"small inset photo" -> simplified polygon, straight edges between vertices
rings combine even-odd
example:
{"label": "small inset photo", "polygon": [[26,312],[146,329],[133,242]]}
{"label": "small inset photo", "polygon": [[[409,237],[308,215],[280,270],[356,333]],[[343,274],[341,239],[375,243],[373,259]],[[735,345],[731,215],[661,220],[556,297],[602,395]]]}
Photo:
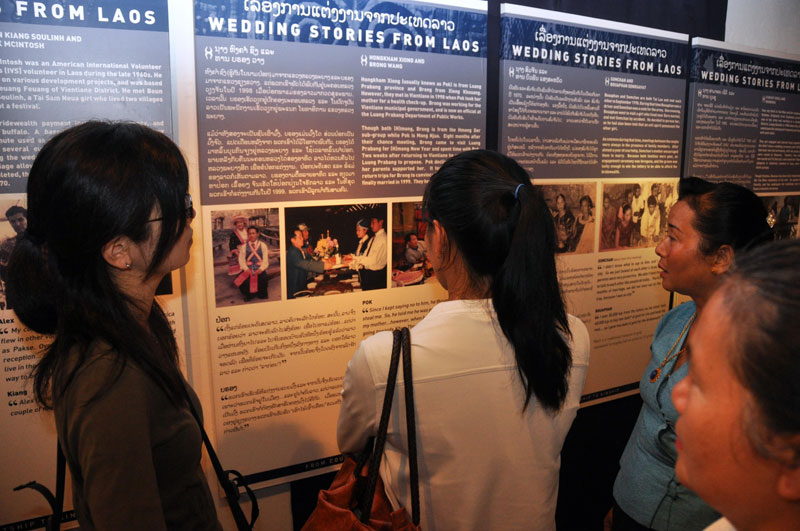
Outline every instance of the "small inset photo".
{"label": "small inset photo", "polygon": [[280,300],[280,276],[281,262],[278,208],[269,209],[242,209],[211,212],[215,296],[217,308],[250,303]]}
{"label": "small inset photo", "polygon": [[6,295],[7,267],[10,256],[16,245],[17,241],[21,238],[27,227],[27,211],[24,196],[4,196],[0,201],[0,310],[8,310],[12,308],[7,304]]}
{"label": "small inset photo", "polygon": [[596,183],[571,183],[567,184],[536,185],[541,191],[553,217],[556,235],[556,253],[590,253],[595,251],[595,211]]}
{"label": "small inset photo", "polygon": [[387,204],[348,204],[308,207],[286,208],[284,212],[286,228],[286,249],[285,258],[287,295],[288,299],[312,296],[332,295],[387,288],[388,251],[386,227]]}
{"label": "small inset photo", "polygon": [[775,239],[779,239],[798,238],[799,222],[800,218],[798,215],[800,203],[800,195],[779,195],[775,196],[764,196],[760,198],[768,212],[767,221],[773,231]]}
{"label": "small inset photo", "polygon": [[423,218],[422,202],[392,203],[392,287],[401,287],[418,285],[437,281],[433,268],[429,259],[426,238],[428,222]]}
{"label": "small inset photo", "polygon": [[600,232],[600,251],[630,248],[655,247],[664,239],[667,231],[667,221],[671,207],[678,201],[678,179],[666,179],[658,181],[646,180],[618,183],[603,183],[603,203],[600,212],[601,219]]}

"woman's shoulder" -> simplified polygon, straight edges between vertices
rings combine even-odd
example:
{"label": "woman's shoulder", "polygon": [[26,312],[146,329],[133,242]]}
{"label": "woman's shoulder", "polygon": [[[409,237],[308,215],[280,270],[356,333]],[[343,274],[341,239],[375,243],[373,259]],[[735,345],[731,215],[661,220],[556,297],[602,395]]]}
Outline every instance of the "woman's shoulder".
{"label": "woman's shoulder", "polygon": [[[125,397],[126,400],[148,400],[157,386],[136,364],[123,358],[116,350],[104,343],[96,343],[90,346],[81,364],[74,372],[64,394],[65,401],[74,405],[88,404],[99,394]],[[71,357],[77,357],[77,352],[73,351]]]}
{"label": "woman's shoulder", "polygon": [[348,364],[348,372],[357,372],[365,376],[368,374],[373,382],[384,381],[388,372],[391,356],[391,351],[393,343],[393,333],[390,331],[381,331],[361,341],[353,357]]}
{"label": "woman's shoulder", "polygon": [[573,366],[588,365],[590,354],[590,339],[587,327],[579,318],[571,314],[567,314],[569,328],[571,335],[570,347],[572,352],[573,362]]}
{"label": "woman's shoulder", "polygon": [[[450,330],[461,325],[468,326],[482,320],[491,321],[491,302],[486,300],[467,301],[463,300],[441,302],[435,305],[422,320],[409,329],[412,343],[416,343],[420,341],[424,343],[431,339],[431,333],[441,336],[444,330]],[[354,358],[361,358],[368,363],[373,373],[385,375],[387,373],[393,344],[393,331],[381,331],[361,341]]]}

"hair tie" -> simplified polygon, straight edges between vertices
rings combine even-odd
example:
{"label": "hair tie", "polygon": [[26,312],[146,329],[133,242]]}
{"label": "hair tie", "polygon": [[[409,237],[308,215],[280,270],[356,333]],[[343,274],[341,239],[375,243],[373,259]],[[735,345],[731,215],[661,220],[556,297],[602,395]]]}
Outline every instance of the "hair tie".
{"label": "hair tie", "polygon": [[525,184],[521,183],[519,184],[518,184],[514,192],[514,198],[517,199],[518,199],[518,193],[521,187],[525,186],[523,185]]}

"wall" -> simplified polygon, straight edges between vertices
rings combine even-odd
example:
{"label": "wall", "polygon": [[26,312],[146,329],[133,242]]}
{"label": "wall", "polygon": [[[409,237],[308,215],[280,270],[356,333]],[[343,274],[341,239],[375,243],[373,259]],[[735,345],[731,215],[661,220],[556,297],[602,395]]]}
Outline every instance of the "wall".
{"label": "wall", "polygon": [[728,7],[726,23],[725,41],[769,50],[773,50],[796,54],[800,52],[800,2],[796,0],[762,0],[755,2],[748,0],[728,0]]}

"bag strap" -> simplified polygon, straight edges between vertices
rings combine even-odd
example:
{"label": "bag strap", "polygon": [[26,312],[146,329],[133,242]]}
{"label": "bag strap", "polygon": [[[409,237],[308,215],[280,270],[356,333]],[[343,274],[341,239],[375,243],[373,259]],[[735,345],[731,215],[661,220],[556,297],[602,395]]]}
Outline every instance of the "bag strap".
{"label": "bag strap", "polygon": [[359,520],[366,525],[369,521],[379,473],[379,467],[386,441],[388,426],[396,383],[401,351],[403,351],[404,377],[405,386],[407,430],[409,435],[409,459],[412,505],[412,521],[417,526],[419,522],[419,499],[418,470],[412,374],[411,367],[410,333],[407,327],[393,331],[393,343],[389,370],[381,415],[373,449],[369,463],[366,488],[364,489],[360,505],[362,509]]}
{"label": "bag strap", "polygon": [[412,502],[412,521],[415,525],[419,525],[420,517],[419,499],[418,468],[415,419],[415,412],[413,390],[412,363],[411,356],[410,331],[406,326],[401,331],[403,350],[403,361],[404,381],[406,408],[406,417],[408,440],[409,461],[411,498]]}
{"label": "bag strap", "polygon": [[373,449],[369,462],[366,486],[363,492],[360,505],[361,510],[360,521],[365,524],[369,522],[375,490],[379,473],[379,465],[382,457],[385,444],[388,426],[399,363],[401,344],[400,330],[393,330],[393,343],[388,376],[381,415]]}
{"label": "bag strap", "polygon": [[[213,467],[220,483],[224,490],[226,499],[230,508],[239,531],[251,531],[259,513],[259,508],[255,495],[239,472],[235,470],[224,470],[209,439],[197,412],[187,392],[186,396],[189,407],[200,429],[204,443]],[[251,503],[251,515],[249,523],[239,504],[239,486],[244,487]]]}
{"label": "bag strap", "polygon": [[26,488],[30,488],[40,493],[46,500],[51,509],[52,513],[47,519],[45,526],[46,531],[59,531],[63,509],[66,461],[59,442],[57,440],[57,466],[56,493],[55,497],[47,487],[35,481],[31,481],[25,484],[14,487],[12,491],[18,491]]}
{"label": "bag strap", "polygon": [[57,442],[57,478],[56,485],[55,508],[48,526],[48,531],[56,531],[60,530],[61,519],[63,510],[64,495],[65,489],[65,477],[66,461],[65,456],[61,447],[60,442]]}

